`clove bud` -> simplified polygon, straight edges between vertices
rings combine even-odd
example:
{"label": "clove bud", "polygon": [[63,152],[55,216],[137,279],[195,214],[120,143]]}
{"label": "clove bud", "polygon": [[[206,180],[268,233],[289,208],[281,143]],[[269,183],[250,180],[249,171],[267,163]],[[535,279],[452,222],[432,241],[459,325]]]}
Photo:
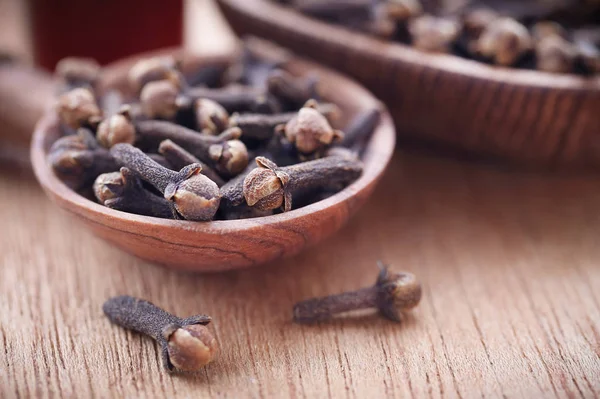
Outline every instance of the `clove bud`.
{"label": "clove bud", "polygon": [[135,123],[137,141],[141,146],[153,148],[158,146],[161,142],[168,139],[183,147],[192,154],[225,176],[234,176],[240,173],[248,163],[248,154],[246,146],[239,139],[242,133],[239,128],[230,128],[217,136],[201,134],[193,130],[165,121],[142,121]]}
{"label": "clove bud", "polygon": [[[286,124],[297,116],[297,112],[289,112],[271,115],[267,114],[243,113],[234,113],[229,119],[229,127],[238,127],[242,130],[244,138],[259,140],[263,141],[270,140],[275,134],[277,126]],[[338,107],[332,104],[326,103],[321,103],[317,105],[317,111],[327,118],[329,122],[337,119],[340,112]]]}
{"label": "clove bud", "polygon": [[512,18],[500,18],[491,22],[485,30],[481,34],[475,45],[476,52],[485,57],[492,59],[496,64],[508,66],[513,65],[527,52],[531,50],[532,46],[532,40],[527,28]]}
{"label": "clove bud", "polygon": [[102,174],[97,177],[94,183],[93,188],[94,194],[99,203],[109,208],[121,211],[142,215],[163,218],[177,218],[177,214],[171,202],[144,189],[140,179],[133,173],[128,168],[122,167],[119,172],[114,172]]}
{"label": "clove bud", "polygon": [[396,322],[401,322],[401,313],[412,309],[418,305],[421,299],[422,293],[421,285],[413,274],[405,272],[390,273],[387,267],[378,262],[380,271],[375,285],[355,291],[319,298],[314,298],[297,303],[294,307],[293,312],[294,321],[300,323],[312,323],[326,320],[339,313],[368,308],[376,308],[385,317]]}
{"label": "clove bud", "polygon": [[317,103],[309,100],[296,116],[284,125],[280,125],[277,129],[284,134],[287,140],[294,144],[300,154],[307,155],[320,151],[324,149],[333,143],[342,139],[344,135],[341,131],[333,129],[327,120],[317,109]]}
{"label": "clove bud", "polygon": [[177,171],[191,164],[201,164],[202,168],[201,173],[208,177],[220,187],[225,184],[222,178],[210,167],[203,163],[197,158],[183,148],[172,141],[167,139],[161,142],[158,149],[159,153],[162,154],[169,164],[173,166]]}
{"label": "clove bud", "polygon": [[535,46],[535,51],[538,69],[543,71],[555,73],[567,73],[572,71],[578,54],[576,47],[569,42],[558,35],[550,35],[544,37],[537,42]]}
{"label": "clove bud", "polygon": [[140,95],[140,104],[145,115],[150,118],[159,118],[168,120],[172,120],[176,115],[179,109],[177,103],[177,99],[179,95],[179,88],[169,80],[155,80],[157,81],[152,81],[143,86]]}
{"label": "clove bud", "polygon": [[118,143],[126,143],[133,144],[135,141],[135,128],[131,120],[131,117],[129,113],[129,107],[124,107],[120,112],[105,119],[100,123],[97,129],[96,137],[99,143],[106,148],[109,148]]}
{"label": "clove bud", "polygon": [[101,111],[92,92],[86,88],[75,88],[59,96],[57,104],[57,111],[60,118],[63,123],[71,128],[76,129],[80,127],[98,122],[101,117]]}
{"label": "clove bud", "polygon": [[486,28],[495,20],[499,18],[498,12],[488,8],[475,8],[477,9],[467,10],[462,16],[462,20],[463,30],[470,39],[477,39]]}
{"label": "clove bud", "polygon": [[129,296],[117,296],[106,301],[103,306],[104,313],[114,324],[150,336],[159,343],[164,368],[168,371],[178,370],[183,371],[196,371],[205,366],[212,361],[218,349],[217,341],[206,327],[212,320],[209,316],[199,315],[186,318],[180,318],[165,311],[150,302]]}
{"label": "clove bud", "polygon": [[229,124],[229,114],[220,104],[212,100],[202,98],[195,101],[194,105],[197,129],[204,133],[215,135],[219,134],[227,128]]}
{"label": "clove bud", "polygon": [[57,176],[73,189],[79,189],[91,182],[100,174],[119,170],[113,158],[106,149],[99,147],[92,133],[84,128],[77,130],[77,134],[63,137],[59,139],[51,146],[48,156],[48,161]]}
{"label": "clove bud", "polygon": [[178,63],[173,57],[167,56],[165,57],[156,57],[139,60],[129,71],[128,76],[128,80],[131,90],[135,93],[140,93],[143,87],[149,83],[155,81],[164,80],[168,80],[178,85],[182,83],[180,80],[180,75],[178,72]]}
{"label": "clove bud", "polygon": [[292,192],[302,189],[318,189],[337,184],[347,184],[359,177],[362,172],[362,163],[354,158],[332,156],[279,168],[275,163],[264,157],[257,157],[256,162],[258,167],[251,171],[243,181],[243,194],[247,205],[263,210],[282,208],[284,212],[292,210]]}
{"label": "clove bud", "polygon": [[430,15],[423,15],[414,19],[409,22],[408,29],[413,41],[413,46],[421,50],[432,52],[448,52],[451,44],[457,37],[459,33],[459,26],[456,22],[446,19],[434,17]]}
{"label": "clove bud", "polygon": [[172,202],[177,212],[184,218],[188,220],[205,221],[213,218],[219,206],[220,195],[218,186],[207,177],[201,174],[201,164],[191,164],[177,172],[168,169],[155,162],[140,150],[128,144],[117,144],[111,148],[111,153],[119,163],[134,172],[164,194],[164,198]]}

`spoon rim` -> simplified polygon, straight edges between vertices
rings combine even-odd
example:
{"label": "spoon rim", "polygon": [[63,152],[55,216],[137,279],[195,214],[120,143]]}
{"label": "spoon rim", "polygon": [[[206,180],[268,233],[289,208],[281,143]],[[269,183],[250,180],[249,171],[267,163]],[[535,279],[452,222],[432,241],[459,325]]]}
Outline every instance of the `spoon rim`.
{"label": "spoon rim", "polygon": [[365,59],[369,59],[372,65],[388,60],[392,60],[421,68],[435,69],[445,73],[509,85],[555,89],[579,90],[585,92],[600,92],[600,76],[583,76],[571,73],[556,73],[495,65],[491,65],[475,60],[468,59],[455,54],[433,53],[423,51],[402,43],[355,31],[348,28],[305,15],[293,9],[269,0],[216,0],[221,9],[228,6],[247,17],[245,23],[256,25],[256,21],[263,21],[273,25],[290,37],[306,35],[332,43],[336,43],[338,48],[346,48],[355,53],[362,53]]}

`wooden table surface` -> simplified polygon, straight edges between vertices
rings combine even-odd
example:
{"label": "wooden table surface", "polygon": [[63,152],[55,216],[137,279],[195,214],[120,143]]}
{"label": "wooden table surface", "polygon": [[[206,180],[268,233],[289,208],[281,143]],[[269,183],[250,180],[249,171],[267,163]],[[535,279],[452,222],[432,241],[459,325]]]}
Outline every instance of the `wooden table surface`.
{"label": "wooden table surface", "polygon": [[[138,260],[96,238],[46,199],[30,172],[5,165],[0,170],[0,219],[4,223],[0,239],[0,398],[25,397],[317,397],[589,397],[600,396],[600,175],[564,176],[517,171],[414,152],[398,152],[371,200],[339,234],[295,258],[252,269],[215,275],[181,274]],[[206,313],[214,317],[212,328],[222,347],[218,359],[200,373],[168,375],[162,369],[154,341],[111,325],[100,310],[105,299],[119,293],[144,297],[179,315]],[[305,298],[357,288],[374,283],[377,259],[419,275],[425,289],[422,304],[399,325],[368,312],[313,326],[301,326],[290,323],[292,303]]]}

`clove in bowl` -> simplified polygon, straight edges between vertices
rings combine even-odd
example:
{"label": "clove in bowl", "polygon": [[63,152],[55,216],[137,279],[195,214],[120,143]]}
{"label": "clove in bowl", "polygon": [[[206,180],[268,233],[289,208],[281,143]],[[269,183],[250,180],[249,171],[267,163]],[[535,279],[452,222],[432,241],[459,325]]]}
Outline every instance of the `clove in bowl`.
{"label": "clove in bowl", "polygon": [[[233,53],[188,57],[180,49],[140,55],[103,68],[94,86],[97,93],[103,93],[99,112],[92,107],[80,107],[66,119],[60,107],[49,109],[37,125],[31,145],[32,162],[36,176],[49,197],[62,208],[78,217],[96,234],[114,245],[143,259],[177,269],[208,272],[248,267],[292,255],[336,232],[366,201],[387,166],[394,150],[395,134],[391,119],[385,107],[360,85],[332,71],[294,56],[287,51],[261,40],[251,39]],[[139,67],[140,60],[154,59],[157,55],[174,62],[158,80],[153,66]],[[252,115],[270,115],[266,122],[275,138],[267,146]],[[305,134],[304,120],[319,131],[319,135]],[[267,93],[279,93],[279,105],[262,94],[267,86]],[[70,168],[75,159],[82,168],[74,177]],[[76,104],[86,104],[87,97],[79,92]],[[176,94],[168,85],[161,81],[176,82]],[[227,82],[226,96],[217,88]],[[223,107],[229,115],[228,120],[221,118]],[[312,93],[316,81],[319,93]]]}

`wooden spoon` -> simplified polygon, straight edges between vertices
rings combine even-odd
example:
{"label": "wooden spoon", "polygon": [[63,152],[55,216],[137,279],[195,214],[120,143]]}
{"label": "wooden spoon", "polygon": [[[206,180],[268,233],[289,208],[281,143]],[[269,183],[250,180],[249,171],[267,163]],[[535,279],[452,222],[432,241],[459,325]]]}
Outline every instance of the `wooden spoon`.
{"label": "wooden spoon", "polygon": [[[57,115],[53,109],[48,109],[37,125],[31,145],[31,159],[36,176],[49,197],[62,208],[75,215],[92,229],[94,233],[126,251],[144,259],[179,269],[194,271],[218,271],[253,266],[285,256],[290,256],[336,232],[359,208],[368,198],[380,178],[392,155],[395,143],[395,134],[393,124],[387,110],[368,91],[345,77],[317,65],[293,57],[284,67],[292,74],[301,75],[310,72],[320,75],[326,99],[339,105],[345,116],[353,116],[357,111],[380,108],[383,115],[364,152],[363,158],[365,165],[363,174],[358,180],[342,191],[324,200],[296,210],[273,216],[246,220],[203,222],[177,221],[141,216],[113,210],[100,205],[74,192],[55,176],[47,162],[47,150],[59,136]],[[103,87],[122,87],[127,72],[132,63],[146,54],[111,65],[103,73]],[[273,51],[265,46],[261,55],[267,58],[273,55]],[[204,56],[199,64],[219,61],[214,58]]]}
{"label": "wooden spoon", "polygon": [[538,168],[600,168],[600,141],[597,136],[600,129],[600,77],[585,77],[569,74],[553,74],[537,71],[493,66],[447,54],[430,54],[402,44],[373,37],[303,15],[271,0],[217,0],[219,7],[237,34],[264,37],[356,79],[376,94],[390,109],[400,136],[405,140],[430,143],[493,159],[500,159]]}

